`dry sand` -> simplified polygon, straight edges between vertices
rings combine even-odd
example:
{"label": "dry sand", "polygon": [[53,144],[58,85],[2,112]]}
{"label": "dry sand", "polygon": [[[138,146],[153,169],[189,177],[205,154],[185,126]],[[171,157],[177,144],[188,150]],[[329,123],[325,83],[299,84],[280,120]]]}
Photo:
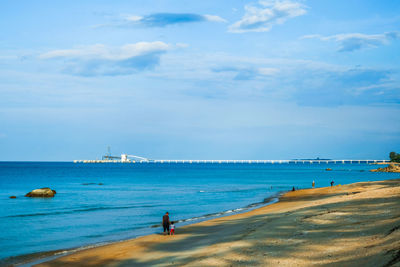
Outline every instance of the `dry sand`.
{"label": "dry sand", "polygon": [[285,194],[278,203],[248,212],[199,223],[181,228],[177,227],[175,236],[151,235],[140,238],[82,251],[39,265],[40,266],[311,266],[315,265],[334,266],[400,266],[400,180],[388,180],[390,181],[367,182],[341,186],[301,190]]}

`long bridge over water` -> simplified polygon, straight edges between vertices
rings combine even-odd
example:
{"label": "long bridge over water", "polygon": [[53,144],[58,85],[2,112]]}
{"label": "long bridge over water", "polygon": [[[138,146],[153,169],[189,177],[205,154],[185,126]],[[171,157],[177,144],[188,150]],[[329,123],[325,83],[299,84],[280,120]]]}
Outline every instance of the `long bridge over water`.
{"label": "long bridge over water", "polygon": [[371,159],[313,159],[303,159],[281,160],[211,160],[179,159],[150,159],[134,155],[122,154],[120,157],[116,156],[104,156],[102,160],[75,160],[74,163],[140,163],[147,164],[145,163],[169,164],[361,164],[384,163],[389,163],[389,160]]}

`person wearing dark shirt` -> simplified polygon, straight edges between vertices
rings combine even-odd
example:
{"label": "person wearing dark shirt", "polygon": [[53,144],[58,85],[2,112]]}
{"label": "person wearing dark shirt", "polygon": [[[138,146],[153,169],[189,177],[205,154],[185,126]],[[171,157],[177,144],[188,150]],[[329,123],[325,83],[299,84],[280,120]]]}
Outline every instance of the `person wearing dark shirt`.
{"label": "person wearing dark shirt", "polygon": [[167,211],[166,213],[163,217],[163,221],[162,221],[164,233],[165,236],[166,232],[169,234],[170,234],[170,225],[169,214]]}

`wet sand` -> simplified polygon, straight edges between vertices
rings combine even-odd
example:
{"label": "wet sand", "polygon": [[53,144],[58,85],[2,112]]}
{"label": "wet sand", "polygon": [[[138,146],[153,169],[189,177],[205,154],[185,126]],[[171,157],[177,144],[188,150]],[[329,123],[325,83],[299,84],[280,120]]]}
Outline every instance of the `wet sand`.
{"label": "wet sand", "polygon": [[319,266],[400,266],[400,179],[384,181],[359,183],[348,185],[302,190],[286,193],[277,203],[245,213],[215,219],[183,227],[176,225],[176,236],[165,236],[157,234],[86,250],[71,254],[36,266],[188,266]]}

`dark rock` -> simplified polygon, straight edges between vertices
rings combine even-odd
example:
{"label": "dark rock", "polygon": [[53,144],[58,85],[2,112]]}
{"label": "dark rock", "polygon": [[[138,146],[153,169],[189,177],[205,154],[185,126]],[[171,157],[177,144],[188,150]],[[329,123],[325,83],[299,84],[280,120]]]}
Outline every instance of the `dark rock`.
{"label": "dark rock", "polygon": [[26,194],[25,197],[54,197],[54,196],[56,193],[56,191],[51,189],[47,187],[46,188],[36,189]]}
{"label": "dark rock", "polygon": [[103,183],[99,183],[98,185],[103,185]]}
{"label": "dark rock", "polygon": [[332,169],[330,168],[326,168],[326,171],[332,171]]}
{"label": "dark rock", "polygon": [[14,199],[18,197],[15,196],[11,196],[8,198]]}
{"label": "dark rock", "polygon": [[82,183],[82,185],[95,185],[97,183]]}

